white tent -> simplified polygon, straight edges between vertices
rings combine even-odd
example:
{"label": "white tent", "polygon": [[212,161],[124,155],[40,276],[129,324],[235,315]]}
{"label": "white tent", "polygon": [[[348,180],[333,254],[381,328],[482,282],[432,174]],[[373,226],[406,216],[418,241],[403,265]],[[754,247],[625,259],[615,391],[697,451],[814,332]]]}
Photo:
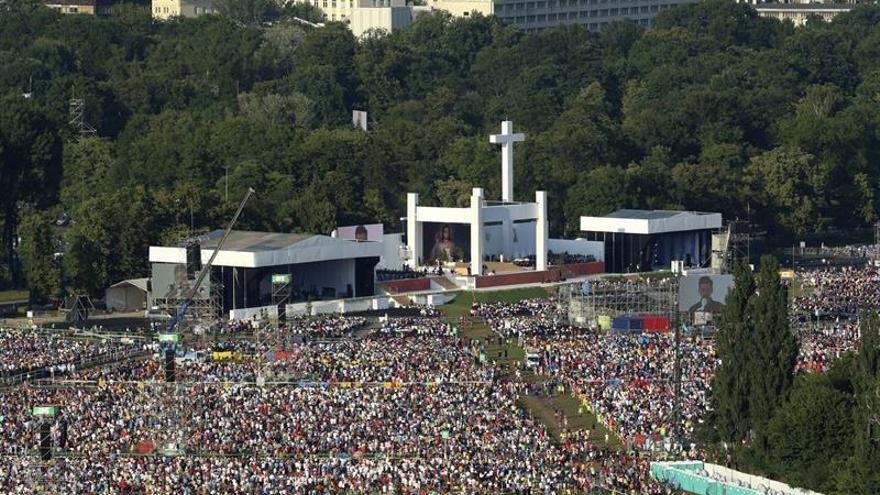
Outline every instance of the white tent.
{"label": "white tent", "polygon": [[105,297],[106,307],[108,311],[117,311],[124,312],[145,310],[146,306],[149,278],[136,278],[122,281],[112,285],[105,292]]}

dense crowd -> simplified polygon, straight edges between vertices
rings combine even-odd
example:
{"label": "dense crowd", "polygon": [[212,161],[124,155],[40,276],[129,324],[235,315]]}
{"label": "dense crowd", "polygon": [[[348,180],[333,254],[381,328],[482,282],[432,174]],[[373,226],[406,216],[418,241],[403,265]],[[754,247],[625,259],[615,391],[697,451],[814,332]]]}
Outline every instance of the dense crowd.
{"label": "dense crowd", "polygon": [[[691,437],[708,405],[707,393],[716,362],[712,340],[683,336],[680,347],[682,383],[680,422],[675,422],[674,335],[666,333],[618,334],[570,328],[556,300],[541,300],[474,305],[470,319],[484,319],[501,341],[516,341],[533,356],[536,374],[551,377],[546,386],[578,397],[582,414],[593,414],[626,445],[621,451],[589,441],[589,431],[567,430],[568,417],[560,416],[561,440],[553,443],[548,433],[517,404],[521,398],[544,386],[497,375],[481,344],[463,337],[431,308],[405,317],[380,319],[374,324],[362,318],[332,316],[290,320],[285,327],[235,327],[209,344],[190,344],[178,355],[175,385],[165,384],[161,357],[125,361],[73,373],[68,378],[87,381],[87,386],[28,385],[0,392],[0,450],[9,461],[0,466],[0,492],[29,493],[21,480],[39,470],[21,450],[36,446],[38,427],[28,411],[36,404],[57,404],[64,420],[64,448],[72,455],[38,476],[59,480],[59,493],[235,493],[446,492],[485,493],[529,491],[552,493],[601,487],[629,494],[666,494],[671,490],[652,481],[647,471],[650,458],[693,446],[674,445],[672,431]],[[797,370],[822,372],[844,352],[858,345],[858,309],[877,304],[878,272],[872,269],[824,269],[800,274],[802,292],[791,305],[792,324],[802,348]],[[187,457],[129,457],[132,452],[152,452],[174,439]],[[48,360],[55,350],[31,354]],[[55,421],[54,438],[60,437],[60,421]]]}
{"label": "dense crowd", "polygon": [[[358,338],[293,342],[288,338],[255,342],[231,341],[221,347],[235,350],[243,358],[217,361],[207,358],[180,362],[177,385],[164,384],[160,361],[150,359],[120,363],[75,373],[73,380],[91,380],[87,386],[29,385],[0,393],[0,414],[4,419],[0,449],[9,461],[0,468],[0,492],[29,493],[25,480],[38,470],[21,451],[37,444],[38,426],[28,412],[34,405],[57,404],[66,425],[64,447],[73,457],[55,464],[38,478],[58,480],[58,493],[179,493],[255,493],[431,493],[435,492],[504,493],[533,491],[555,493],[605,484],[635,493],[666,493],[645,478],[645,464],[623,458],[609,465],[615,453],[599,454],[585,443],[554,444],[545,430],[516,405],[526,386],[517,382],[498,382],[493,368],[474,359],[471,347],[450,325],[435,318],[415,317],[389,320]],[[151,451],[173,438],[183,438],[179,446],[188,453],[222,457],[128,457],[146,444]],[[291,381],[255,383],[252,376],[266,372]],[[52,431],[58,443],[60,419]]]}
{"label": "dense crowd", "polygon": [[822,372],[827,370],[831,363],[844,353],[857,348],[860,342],[859,325],[860,312],[866,309],[877,309],[880,304],[880,272],[875,267],[827,267],[799,271],[796,276],[798,294],[792,301],[790,311],[791,324],[799,339],[800,347],[798,370]]}
{"label": "dense crowd", "polygon": [[323,339],[332,338],[336,339],[350,336],[364,326],[366,322],[364,318],[327,315],[314,318],[301,317],[289,318],[281,330],[288,334],[297,335],[310,339]]}
{"label": "dense crowd", "polygon": [[132,350],[132,344],[124,344],[116,340],[99,340],[68,336],[59,331],[39,329],[21,329],[8,328],[0,330],[0,377],[7,377],[44,370],[51,372],[69,370],[84,362],[102,356]]}
{"label": "dense crowd", "polygon": [[847,318],[856,316],[863,308],[877,308],[880,304],[880,270],[869,267],[830,267],[799,272],[796,277],[800,282],[800,293],[793,301],[790,309],[793,317],[822,318]]}
{"label": "dense crowd", "polygon": [[472,315],[482,316],[500,335],[519,338],[526,348],[539,355],[536,372],[559,379],[565,388],[581,398],[587,410],[597,415],[603,423],[630,444],[647,447],[663,446],[675,426],[681,426],[686,434],[693,431],[707,405],[707,390],[715,367],[714,352],[710,341],[698,338],[683,338],[681,346],[682,380],[682,425],[672,424],[675,393],[674,384],[674,339],[672,334],[657,334],[625,335],[613,333],[584,332],[566,325],[558,304],[549,300],[529,300],[511,304],[475,305]]}

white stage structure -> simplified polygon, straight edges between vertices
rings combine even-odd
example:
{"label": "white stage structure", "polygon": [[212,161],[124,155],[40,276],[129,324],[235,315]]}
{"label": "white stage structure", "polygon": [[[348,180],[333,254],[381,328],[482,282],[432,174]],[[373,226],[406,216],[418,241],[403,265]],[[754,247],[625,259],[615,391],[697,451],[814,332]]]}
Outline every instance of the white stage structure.
{"label": "white stage structure", "polygon": [[[374,295],[375,267],[382,255],[383,242],[358,242],[332,238],[325,235],[232,231],[228,240],[215,258],[210,279],[201,285],[211,291],[218,283],[222,288],[220,309],[225,311],[271,304],[275,280],[284,280],[284,284],[289,287],[288,301],[370,296]],[[150,246],[149,253],[153,276],[151,296],[152,304],[156,304],[157,300],[173,300],[178,297],[189,263],[185,245],[171,246]],[[202,236],[200,257],[202,264],[209,259],[222,233],[218,230]]]}
{"label": "white stage structure", "polygon": [[485,198],[483,188],[473,187],[469,207],[464,208],[419,206],[419,194],[407,193],[407,244],[409,256],[408,264],[414,269],[427,264],[432,253],[426,251],[426,241],[432,241],[424,237],[426,224],[436,224],[434,247],[451,253],[455,245],[451,240],[453,231],[467,232],[466,252],[456,251],[459,257],[469,259],[472,275],[481,275],[484,259],[489,256],[511,260],[535,255],[535,270],[546,270],[548,237],[547,202],[547,191],[535,191],[535,202],[515,202],[513,180],[514,174],[513,143],[525,141],[525,135],[513,132],[512,121],[503,121],[501,134],[490,135],[490,142],[502,145],[502,201],[490,201]]}
{"label": "white stage structure", "polygon": [[605,248],[606,272],[619,272],[649,271],[655,269],[669,269],[671,261],[684,261],[686,266],[697,267],[708,267],[711,260],[711,234],[722,226],[722,217],[720,213],[685,211],[621,209],[603,217],[581,216],[581,229],[589,241],[603,241]]}

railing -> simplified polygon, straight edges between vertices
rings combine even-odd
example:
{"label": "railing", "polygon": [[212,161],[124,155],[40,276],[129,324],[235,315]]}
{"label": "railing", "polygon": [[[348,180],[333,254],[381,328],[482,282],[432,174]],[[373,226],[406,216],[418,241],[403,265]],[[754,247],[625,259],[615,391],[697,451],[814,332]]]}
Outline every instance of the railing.
{"label": "railing", "polygon": [[[126,352],[109,352],[83,358],[58,362],[31,370],[0,378],[0,386],[12,386],[27,381],[44,379],[59,376],[63,376],[70,372],[74,372],[120,361],[149,355],[152,351],[137,349]],[[68,371],[63,369],[53,370],[51,369],[73,364],[73,369]]]}

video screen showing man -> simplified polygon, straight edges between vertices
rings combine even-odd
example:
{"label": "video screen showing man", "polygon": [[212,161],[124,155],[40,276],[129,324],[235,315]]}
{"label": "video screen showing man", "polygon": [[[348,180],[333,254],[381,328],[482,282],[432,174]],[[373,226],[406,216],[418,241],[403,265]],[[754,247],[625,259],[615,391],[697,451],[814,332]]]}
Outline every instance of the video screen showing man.
{"label": "video screen showing man", "polygon": [[711,277],[707,276],[703,276],[699,278],[698,287],[699,301],[692,305],[688,311],[692,314],[697,312],[714,314],[719,313],[723,310],[725,304],[713,299],[714,287],[714,283]]}
{"label": "video screen showing man", "polygon": [[358,225],[355,230],[355,240],[359,242],[363,242],[368,240],[368,233],[366,227],[363,225]]}

